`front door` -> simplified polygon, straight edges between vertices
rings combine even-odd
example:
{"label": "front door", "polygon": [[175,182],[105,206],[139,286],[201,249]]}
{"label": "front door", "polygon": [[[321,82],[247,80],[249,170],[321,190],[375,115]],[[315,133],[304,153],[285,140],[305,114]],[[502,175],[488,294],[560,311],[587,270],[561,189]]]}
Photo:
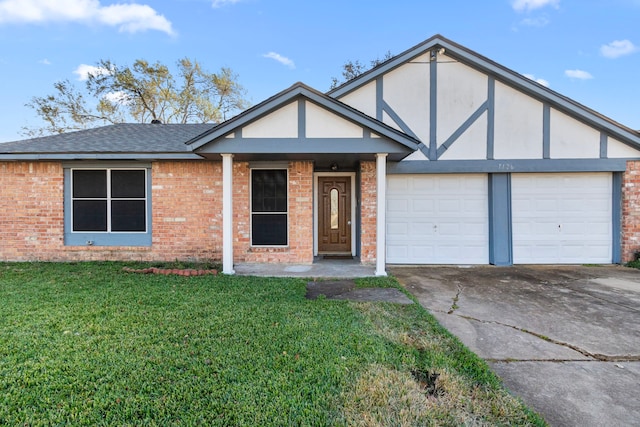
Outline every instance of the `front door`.
{"label": "front door", "polygon": [[351,254],[351,176],[328,176],[318,178],[318,190],[319,194],[318,213],[318,250],[319,254]]}

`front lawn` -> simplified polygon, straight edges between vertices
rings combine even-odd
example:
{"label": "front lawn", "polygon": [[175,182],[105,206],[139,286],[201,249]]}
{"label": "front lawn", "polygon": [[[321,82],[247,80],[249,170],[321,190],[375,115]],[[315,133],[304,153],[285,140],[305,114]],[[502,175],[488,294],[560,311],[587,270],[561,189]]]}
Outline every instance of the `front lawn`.
{"label": "front lawn", "polygon": [[[544,425],[543,421],[507,393],[482,361],[464,348],[418,306],[304,299],[306,281],[294,279],[212,276],[186,277],[123,273],[121,263],[45,264],[0,264],[0,425],[159,425],[281,426],[290,425]],[[366,279],[360,286],[395,286],[393,279]]]}

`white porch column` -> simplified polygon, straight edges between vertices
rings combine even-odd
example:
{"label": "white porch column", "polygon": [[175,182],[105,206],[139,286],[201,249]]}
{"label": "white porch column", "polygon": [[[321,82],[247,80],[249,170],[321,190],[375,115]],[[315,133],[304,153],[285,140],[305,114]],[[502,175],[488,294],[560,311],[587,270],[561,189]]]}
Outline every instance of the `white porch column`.
{"label": "white porch column", "polygon": [[386,161],[387,153],[377,153],[376,158],[377,197],[376,222],[376,265],[375,276],[388,276],[385,270],[386,266]]}
{"label": "white porch column", "polygon": [[233,154],[221,154],[222,158],[222,197],[223,201],[222,224],[223,233],[222,248],[223,274],[234,274],[233,265],[233,188],[232,184],[233,180]]}

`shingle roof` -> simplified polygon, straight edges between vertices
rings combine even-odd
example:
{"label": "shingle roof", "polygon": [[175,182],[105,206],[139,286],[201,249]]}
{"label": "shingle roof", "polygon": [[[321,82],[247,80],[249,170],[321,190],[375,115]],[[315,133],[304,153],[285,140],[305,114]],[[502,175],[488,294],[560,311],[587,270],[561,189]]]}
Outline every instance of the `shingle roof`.
{"label": "shingle roof", "polygon": [[191,148],[184,143],[216,126],[212,124],[155,124],[123,123],[90,129],[0,144],[0,154],[53,154],[78,153],[191,153]]}

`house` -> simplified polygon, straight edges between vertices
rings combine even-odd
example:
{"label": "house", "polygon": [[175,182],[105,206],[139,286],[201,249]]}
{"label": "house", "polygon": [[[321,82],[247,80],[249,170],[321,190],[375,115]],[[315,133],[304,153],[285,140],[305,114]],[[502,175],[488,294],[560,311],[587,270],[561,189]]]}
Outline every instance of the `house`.
{"label": "house", "polygon": [[376,266],[376,274],[384,276],[386,264],[440,264],[619,263],[632,259],[640,246],[640,133],[621,125],[438,34],[326,94],[298,83],[220,125],[122,124],[0,145],[0,260],[137,260],[222,259],[224,273],[233,273],[234,263],[312,263],[315,256],[328,254],[349,255]]}

